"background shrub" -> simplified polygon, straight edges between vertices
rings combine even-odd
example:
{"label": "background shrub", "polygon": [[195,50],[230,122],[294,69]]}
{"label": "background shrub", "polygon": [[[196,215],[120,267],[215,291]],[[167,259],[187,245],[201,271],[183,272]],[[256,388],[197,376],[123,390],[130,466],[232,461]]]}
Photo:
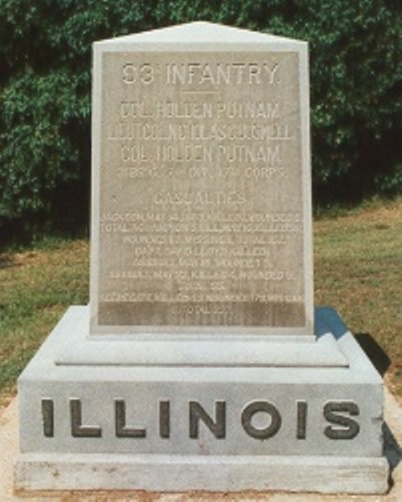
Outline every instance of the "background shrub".
{"label": "background shrub", "polygon": [[64,232],[86,228],[88,224],[90,155],[91,43],[97,40],[200,19],[306,40],[310,42],[314,201],[319,204],[360,200],[371,195],[400,193],[402,189],[401,127],[402,121],[401,84],[402,79],[401,22],[401,4],[399,0],[319,0],[147,0],[0,0],[0,184],[0,227],[3,237],[13,234],[32,238],[35,233],[57,229]]}

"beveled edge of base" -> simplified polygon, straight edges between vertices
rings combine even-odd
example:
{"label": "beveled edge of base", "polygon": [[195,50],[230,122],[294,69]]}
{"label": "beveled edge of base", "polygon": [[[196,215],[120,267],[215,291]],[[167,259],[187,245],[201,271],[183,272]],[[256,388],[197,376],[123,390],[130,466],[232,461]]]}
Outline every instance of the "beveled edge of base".
{"label": "beveled edge of base", "polygon": [[[315,367],[340,368],[349,366],[347,358],[338,345],[336,340],[338,331],[347,336],[348,331],[337,315],[325,308],[317,308],[315,342],[295,341],[294,337],[284,337],[281,341],[277,338],[249,335],[243,338],[229,338],[225,335],[204,339],[200,335],[195,338],[189,335],[189,339],[171,338],[167,335],[154,334],[151,338],[101,337],[89,337],[89,307],[75,306],[69,308],[50,336],[46,345],[47,351],[46,360],[49,356],[57,366],[117,366],[180,367],[187,366],[200,367]],[[39,357],[43,355],[41,350]]]}

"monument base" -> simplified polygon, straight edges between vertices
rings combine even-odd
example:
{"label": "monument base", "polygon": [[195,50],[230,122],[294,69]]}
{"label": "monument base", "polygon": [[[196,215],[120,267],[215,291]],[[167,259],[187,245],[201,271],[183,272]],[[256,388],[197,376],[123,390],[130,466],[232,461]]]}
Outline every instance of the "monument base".
{"label": "monument base", "polygon": [[[260,344],[267,362],[245,350],[242,361],[240,346],[238,353],[219,355],[220,341],[208,342],[208,351],[217,353],[210,367],[191,348],[187,364],[178,353],[176,365],[172,350],[166,352],[165,360],[159,343],[154,358],[149,340],[143,342],[151,352],[148,356],[144,347],[138,346],[140,356],[127,353],[125,341],[88,340],[89,313],[87,307],[71,307],[22,374],[19,381],[21,452],[15,464],[15,487],[16,491],[105,490],[195,491],[237,492],[246,490],[265,491],[275,490],[332,493],[384,493],[388,487],[388,465],[383,455],[383,381],[333,309],[317,309],[317,341],[313,343],[283,343],[281,352],[279,343]],[[91,358],[90,344],[104,345],[102,355]],[[74,339],[76,354],[81,353],[75,362],[70,346]],[[318,364],[312,364],[316,352]],[[107,357],[107,345],[110,349],[109,361]],[[117,358],[120,348],[123,358]],[[334,357],[327,356],[332,349]]]}
{"label": "monument base", "polygon": [[143,490],[153,492],[167,492],[206,491],[210,492],[275,491],[365,494],[386,493],[388,486],[387,480],[388,466],[383,458],[364,458],[308,456],[299,457],[289,456],[242,456],[238,458],[231,456],[221,456],[143,455],[83,454],[79,455],[65,454],[24,454],[18,460],[16,474],[16,489],[20,491],[73,490]]}

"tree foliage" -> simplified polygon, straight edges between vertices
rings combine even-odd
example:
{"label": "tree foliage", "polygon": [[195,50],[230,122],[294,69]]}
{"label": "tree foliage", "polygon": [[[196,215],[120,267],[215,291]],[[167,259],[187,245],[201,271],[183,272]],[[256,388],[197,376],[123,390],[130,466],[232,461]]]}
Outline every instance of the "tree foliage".
{"label": "tree foliage", "polygon": [[0,187],[0,225],[12,224],[13,228],[42,228],[46,226],[81,226],[87,224],[90,162],[90,121],[91,47],[93,41],[195,20],[206,20],[306,40],[310,43],[313,179],[316,199],[321,202],[364,197],[376,193],[389,193],[402,191],[401,129],[402,119],[401,85],[402,81],[401,18],[402,6],[398,0],[358,0],[354,1],[304,0],[144,0],[0,0]]}

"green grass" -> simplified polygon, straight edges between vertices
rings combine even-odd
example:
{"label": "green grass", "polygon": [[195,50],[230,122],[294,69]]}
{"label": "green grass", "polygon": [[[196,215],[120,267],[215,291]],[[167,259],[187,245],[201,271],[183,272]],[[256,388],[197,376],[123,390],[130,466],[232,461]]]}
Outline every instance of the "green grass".
{"label": "green grass", "polygon": [[88,243],[83,240],[71,241],[47,240],[42,242],[33,249],[20,252],[2,253],[0,257],[0,392],[7,393],[14,388],[16,378],[69,305],[76,304],[84,304],[88,302]]}
{"label": "green grass", "polygon": [[388,371],[388,381],[398,395],[402,390],[402,349],[401,345],[402,327],[402,199],[380,206],[378,203],[352,211],[348,214],[337,218],[320,219],[314,224],[315,266],[315,301],[317,305],[330,305],[337,309],[353,333],[369,335],[387,355],[392,363]]}
{"label": "green grass", "polygon": [[[357,334],[369,334],[375,342],[388,356],[392,363],[388,370],[387,381],[396,394],[402,394],[402,358],[400,336],[402,332],[402,198],[392,203],[368,205],[340,215],[320,216],[314,224],[316,305],[329,305],[337,309],[351,330]],[[47,239],[31,249],[0,254],[0,392],[3,396],[15,391],[16,378],[69,305],[88,303],[88,243],[84,240],[65,241]]]}

